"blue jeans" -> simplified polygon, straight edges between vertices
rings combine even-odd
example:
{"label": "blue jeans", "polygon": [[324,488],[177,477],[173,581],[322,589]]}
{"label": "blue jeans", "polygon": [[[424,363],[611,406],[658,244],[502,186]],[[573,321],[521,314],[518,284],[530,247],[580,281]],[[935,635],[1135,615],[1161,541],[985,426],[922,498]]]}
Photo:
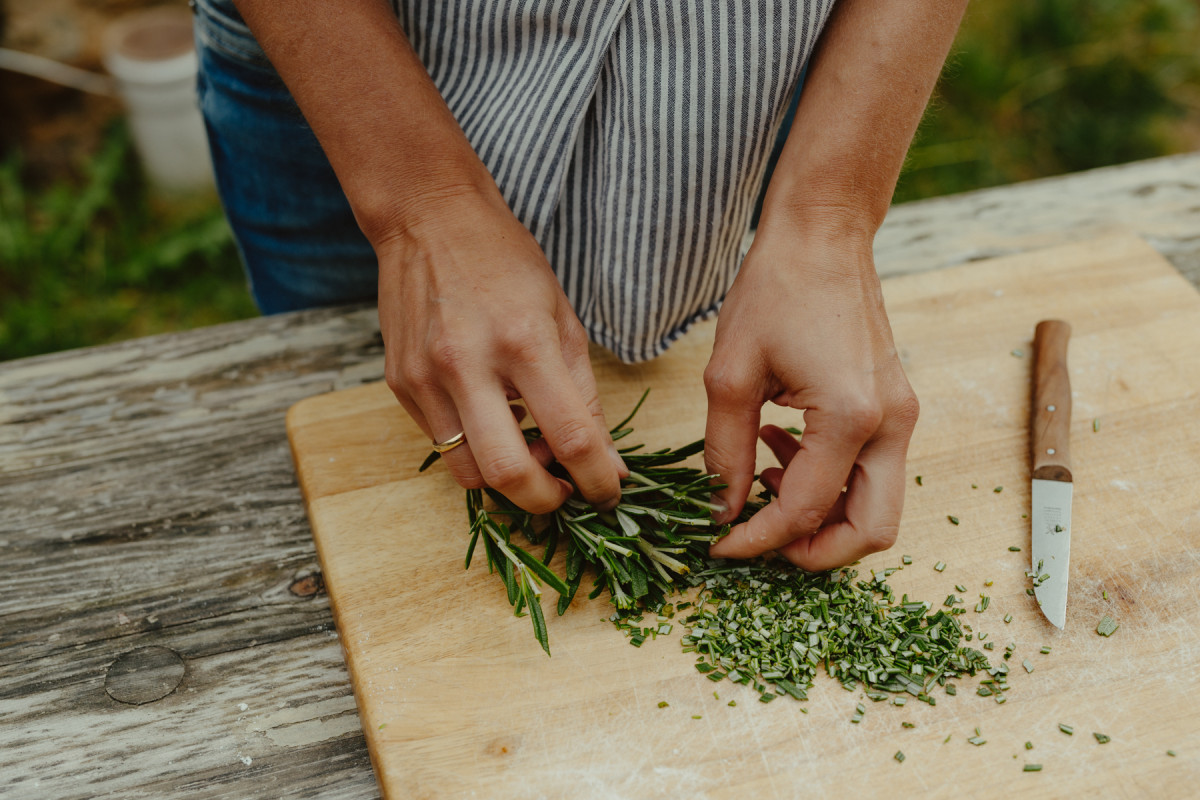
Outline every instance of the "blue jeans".
{"label": "blue jeans", "polygon": [[[336,176],[319,143],[288,90],[230,0],[195,0],[195,32],[199,62],[198,91],[209,140],[218,190],[239,249],[255,301],[263,314],[356,302],[374,302],[377,297],[377,261],[372,247],[360,230]],[[790,127],[800,93],[798,87],[775,144],[758,206]]]}
{"label": "blue jeans", "polygon": [[375,300],[377,293],[377,263],[373,249],[361,231],[329,161],[282,80],[264,55],[230,0],[195,0],[196,43],[200,65],[197,85],[201,110],[205,120],[220,197],[237,242],[255,301],[262,313],[269,314],[314,307]]}

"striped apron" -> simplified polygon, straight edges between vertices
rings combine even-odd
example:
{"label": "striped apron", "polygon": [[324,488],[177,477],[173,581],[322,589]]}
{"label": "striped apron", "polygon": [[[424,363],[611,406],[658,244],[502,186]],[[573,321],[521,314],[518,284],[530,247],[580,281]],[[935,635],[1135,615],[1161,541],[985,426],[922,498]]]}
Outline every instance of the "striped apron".
{"label": "striped apron", "polygon": [[714,314],[737,273],[740,249],[764,176],[767,157],[794,88],[835,0],[448,0],[393,0],[394,9],[421,60],[517,217],[539,241],[590,337],[629,363],[658,356],[693,324]]}

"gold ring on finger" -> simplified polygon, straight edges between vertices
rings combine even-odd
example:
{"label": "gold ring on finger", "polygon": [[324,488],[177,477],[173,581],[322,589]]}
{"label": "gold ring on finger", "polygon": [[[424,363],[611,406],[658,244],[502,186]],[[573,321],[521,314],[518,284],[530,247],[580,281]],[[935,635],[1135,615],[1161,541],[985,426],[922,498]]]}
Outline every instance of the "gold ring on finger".
{"label": "gold ring on finger", "polygon": [[465,432],[461,432],[441,442],[433,441],[432,446],[435,451],[443,454],[461,445],[466,442]]}

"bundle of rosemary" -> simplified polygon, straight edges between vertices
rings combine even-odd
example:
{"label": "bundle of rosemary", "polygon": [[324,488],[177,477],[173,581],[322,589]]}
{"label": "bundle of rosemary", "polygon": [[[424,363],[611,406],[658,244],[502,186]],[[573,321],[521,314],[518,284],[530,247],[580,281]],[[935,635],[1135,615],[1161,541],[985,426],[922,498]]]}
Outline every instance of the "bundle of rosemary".
{"label": "bundle of rosemary", "polygon": [[[499,572],[516,615],[528,611],[537,640],[549,655],[548,635],[540,600],[544,585],[558,592],[557,613],[564,614],[589,568],[595,576],[589,599],[608,591],[614,605],[622,612],[661,608],[681,577],[710,565],[707,546],[727,532],[729,527],[716,525],[711,516],[715,507],[708,499],[714,490],[713,476],[681,464],[703,450],[703,439],[680,448],[643,452],[644,444],[618,448],[631,474],[622,482],[622,498],[613,510],[601,512],[573,496],[553,514],[538,517],[521,509],[500,493],[490,489],[466,491],[470,538],[465,563],[469,567],[475,551],[482,540],[490,572]],[[628,416],[610,430],[613,441],[620,441],[633,432],[629,424],[647,398],[646,391]],[[559,547],[565,547],[565,576],[561,577],[548,566]],[[515,540],[515,532],[534,545],[545,545],[540,559]],[[550,471],[569,482],[572,477],[560,466],[552,463]],[[527,428],[524,436],[531,441],[542,436],[537,428]],[[749,503],[742,519],[760,507]],[[433,453],[421,468],[426,469],[437,457]],[[492,501],[490,509],[484,502],[485,494]]]}

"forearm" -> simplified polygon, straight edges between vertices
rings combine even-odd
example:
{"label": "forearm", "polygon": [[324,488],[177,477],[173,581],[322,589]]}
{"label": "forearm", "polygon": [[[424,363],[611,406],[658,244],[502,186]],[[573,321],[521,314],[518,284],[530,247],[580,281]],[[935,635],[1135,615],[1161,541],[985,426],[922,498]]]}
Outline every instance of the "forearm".
{"label": "forearm", "polygon": [[240,12],[293,95],[321,143],[368,238],[377,245],[436,215],[441,202],[466,192],[484,196],[489,202],[503,202],[492,178],[475,153],[386,3],[381,0],[291,0],[236,0]]}
{"label": "forearm", "polygon": [[772,180],[764,205],[763,229],[784,226],[807,233],[847,235],[870,242],[886,214],[904,158],[939,75],[966,6],[966,0],[921,0],[881,3],[876,0],[839,0],[811,59],[796,118]]}

